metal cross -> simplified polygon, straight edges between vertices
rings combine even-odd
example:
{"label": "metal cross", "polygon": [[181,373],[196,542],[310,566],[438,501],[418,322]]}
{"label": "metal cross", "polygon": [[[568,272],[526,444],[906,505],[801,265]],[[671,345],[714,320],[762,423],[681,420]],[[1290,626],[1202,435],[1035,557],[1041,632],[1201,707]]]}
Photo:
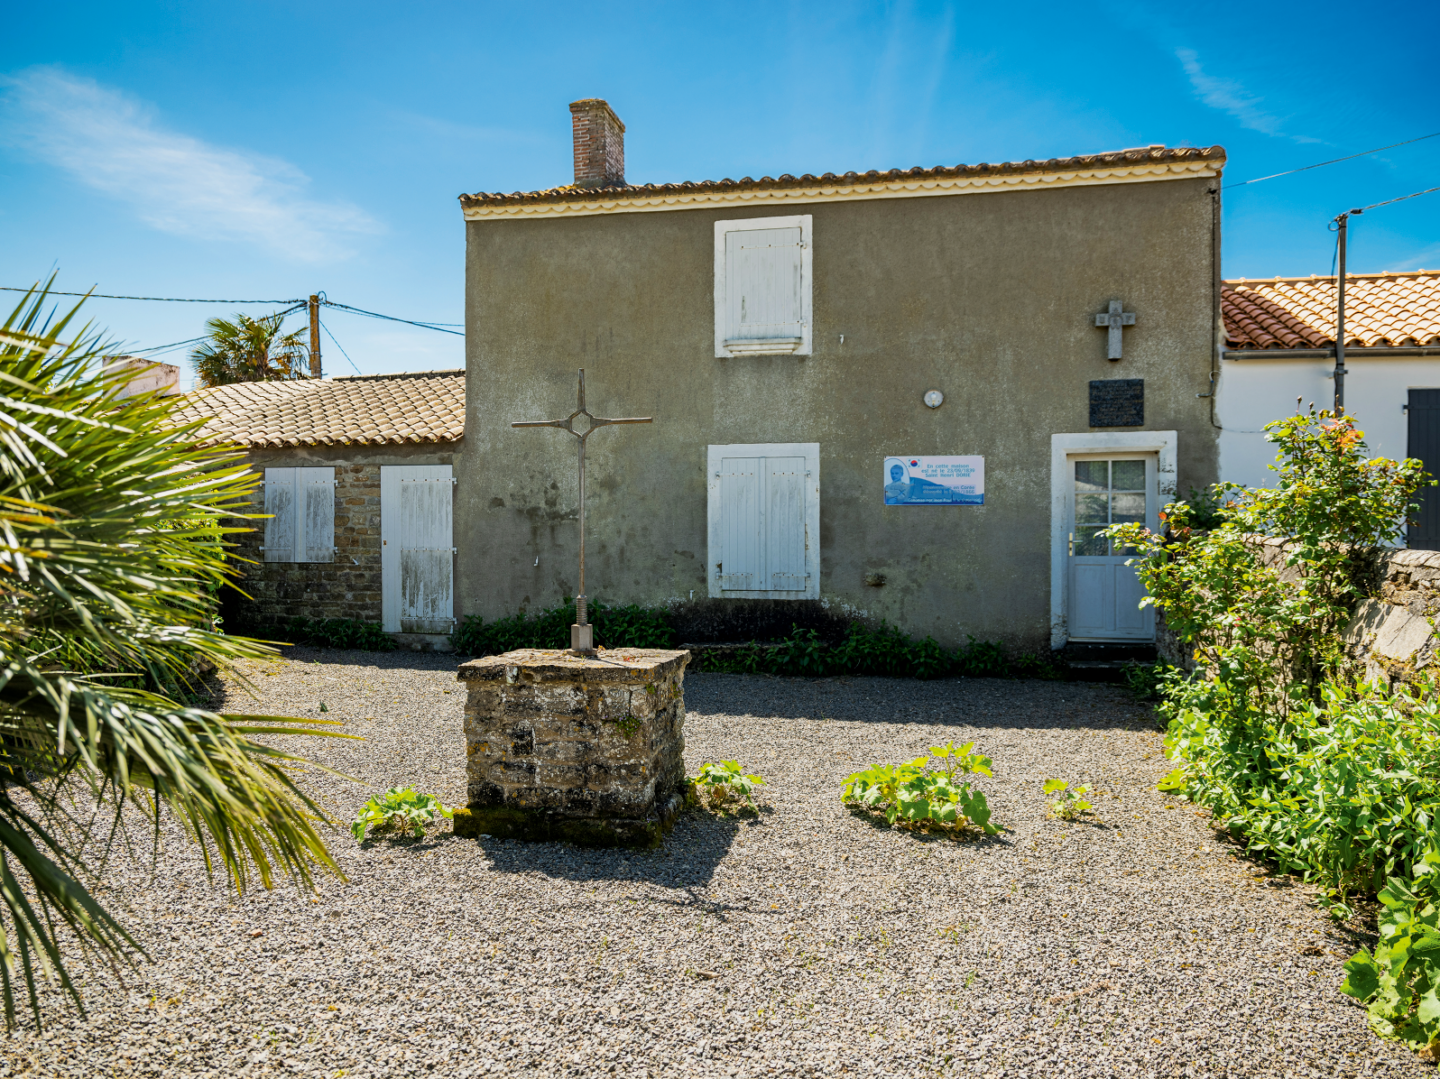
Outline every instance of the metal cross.
{"label": "metal cross", "polygon": [[1137,317],[1134,313],[1124,313],[1122,302],[1111,300],[1108,306],[1108,312],[1095,315],[1095,326],[1108,329],[1108,343],[1107,359],[1118,360],[1122,358],[1122,327],[1134,325]]}
{"label": "metal cross", "polygon": [[584,369],[579,369],[578,409],[562,420],[512,422],[512,427],[557,427],[570,433],[578,438],[579,516],[579,586],[576,598],[577,622],[571,626],[571,650],[574,654],[594,654],[593,628],[588,622],[588,601],[585,591],[585,450],[587,437],[598,428],[609,425],[651,423],[653,418],[603,418],[592,415],[586,408]]}

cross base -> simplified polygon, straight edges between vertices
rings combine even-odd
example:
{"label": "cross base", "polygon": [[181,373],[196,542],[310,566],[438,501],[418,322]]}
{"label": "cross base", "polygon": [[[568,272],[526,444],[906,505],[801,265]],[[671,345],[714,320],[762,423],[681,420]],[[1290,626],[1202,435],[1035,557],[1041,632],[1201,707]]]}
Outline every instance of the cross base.
{"label": "cross base", "polygon": [[572,624],[570,628],[571,632],[571,644],[570,653],[578,655],[595,655],[596,651],[593,641],[593,626],[589,624]]}

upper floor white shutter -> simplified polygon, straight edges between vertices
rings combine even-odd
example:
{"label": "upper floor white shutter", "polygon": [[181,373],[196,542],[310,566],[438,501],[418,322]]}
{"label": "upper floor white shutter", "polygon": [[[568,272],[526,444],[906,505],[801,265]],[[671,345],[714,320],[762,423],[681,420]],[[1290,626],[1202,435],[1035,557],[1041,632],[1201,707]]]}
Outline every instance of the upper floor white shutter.
{"label": "upper floor white shutter", "polygon": [[811,215],[715,222],[715,341],[717,357],[756,354],[811,354],[812,266]]}
{"label": "upper floor white shutter", "polygon": [[789,228],[733,231],[726,234],[728,310],[727,345],[760,341],[801,343],[803,336],[804,314],[802,303],[801,229]]}
{"label": "upper floor white shutter", "polygon": [[264,473],[264,512],[269,515],[264,528],[264,562],[296,562],[297,513],[295,483],[296,468],[265,468]]}

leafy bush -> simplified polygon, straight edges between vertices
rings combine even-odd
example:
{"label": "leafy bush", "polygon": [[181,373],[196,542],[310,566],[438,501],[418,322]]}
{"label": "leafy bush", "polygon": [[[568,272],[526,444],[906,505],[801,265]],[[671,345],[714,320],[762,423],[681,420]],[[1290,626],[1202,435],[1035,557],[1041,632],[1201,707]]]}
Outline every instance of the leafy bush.
{"label": "leafy bush", "polygon": [[364,622],[353,619],[311,619],[297,617],[291,619],[276,631],[291,643],[308,646],[373,651],[391,651],[397,647],[396,640],[382,630],[379,622]]}
{"label": "leafy bush", "polygon": [[1334,913],[1349,914],[1352,894],[1368,894],[1422,862],[1435,843],[1431,829],[1440,804],[1440,729],[1433,681],[1414,691],[1361,685],[1341,634],[1366,591],[1366,552],[1393,538],[1423,477],[1420,461],[1371,459],[1352,418],[1311,411],[1267,425],[1268,439],[1280,448],[1275,489],[1248,490],[1224,483],[1214,490],[1225,507],[1218,524],[1203,532],[1194,507],[1182,502],[1166,507],[1167,535],[1162,538],[1133,523],[1110,529],[1121,543],[1139,550],[1139,577],[1173,629],[1192,646],[1200,668],[1193,676],[1164,678],[1162,714],[1168,721],[1167,751],[1181,766],[1160,784],[1205,806],[1248,847],[1325,888]]}
{"label": "leafy bush", "polygon": [[1161,698],[1163,688],[1171,678],[1184,676],[1184,670],[1162,660],[1152,664],[1141,663],[1137,661],[1124,666],[1121,672],[1122,685],[1135,699],[1142,701]]}
{"label": "leafy bush", "polygon": [[1345,964],[1347,976],[1341,990],[1367,1005],[1369,1026],[1382,1037],[1402,1040],[1417,1050],[1426,1050],[1433,1060],[1440,1052],[1440,986],[1440,911],[1435,904],[1434,872],[1437,860],[1433,853],[1413,871],[1423,885],[1414,891],[1400,879],[1392,879],[1378,895],[1385,908],[1379,919],[1379,940],[1373,954],[1364,948]]}
{"label": "leafy bush", "polygon": [[[574,602],[568,599],[564,605],[544,610],[532,616],[523,612],[487,623],[478,615],[466,616],[460,628],[448,639],[459,653],[480,656],[498,654],[518,649],[564,649],[570,646],[570,626],[577,620]],[[672,648],[675,643],[675,635],[664,611],[635,605],[611,607],[597,601],[590,604],[589,613],[597,645],[609,648]]]}
{"label": "leafy bush", "polygon": [[816,630],[794,627],[790,636],[777,645],[765,646],[755,642],[726,654],[703,654],[695,667],[700,671],[724,673],[759,673],[816,677],[837,675],[930,678],[949,677],[1005,677],[1064,678],[1064,669],[1052,658],[1033,655],[1008,656],[1002,644],[971,639],[966,647],[951,652],[929,637],[917,642],[889,624],[870,625],[854,621],[839,644],[826,644]]}
{"label": "leafy bush", "polygon": [[697,798],[707,799],[712,807],[720,807],[737,800],[742,801],[754,808],[753,790],[766,782],[757,774],[745,775],[737,761],[723,761],[718,764],[707,762],[702,765],[697,775],[690,781]]}
{"label": "leafy bush", "polygon": [[350,827],[357,841],[363,841],[367,828],[377,833],[389,831],[411,831],[415,838],[423,837],[425,827],[433,822],[437,815],[449,819],[454,815],[433,795],[417,792],[411,787],[387,789],[381,796],[371,798],[361,809]]}
{"label": "leafy bush", "polygon": [[1043,790],[1047,794],[1058,794],[1057,798],[1049,803],[1052,816],[1066,821],[1075,820],[1091,810],[1093,805],[1081,797],[1089,790],[1084,785],[1071,789],[1068,781],[1057,779],[1046,780]]}
{"label": "leafy bush", "polygon": [[931,757],[923,756],[899,765],[876,765],[847,777],[841,792],[842,801],[858,808],[882,813],[889,825],[913,828],[936,828],[958,832],[971,825],[988,834],[995,834],[999,830],[990,823],[990,809],[983,793],[956,779],[956,775],[975,774],[992,775],[990,758],[973,752],[973,742],[958,749],[948,742],[945,747],[931,747],[930,754],[943,763],[935,771],[929,768]]}
{"label": "leafy bush", "polygon": [[1434,823],[1440,816],[1440,703],[1435,682],[1391,691],[1376,685],[1331,685],[1324,687],[1320,704],[1297,700],[1287,716],[1254,721],[1241,730],[1226,721],[1232,704],[1221,681],[1177,683],[1164,707],[1174,713],[1166,746],[1172,757],[1184,762],[1182,774],[1175,778],[1189,798],[1205,806],[1249,848],[1330,891],[1329,902],[1337,914],[1349,915],[1351,894],[1367,895],[1423,860],[1434,844]]}

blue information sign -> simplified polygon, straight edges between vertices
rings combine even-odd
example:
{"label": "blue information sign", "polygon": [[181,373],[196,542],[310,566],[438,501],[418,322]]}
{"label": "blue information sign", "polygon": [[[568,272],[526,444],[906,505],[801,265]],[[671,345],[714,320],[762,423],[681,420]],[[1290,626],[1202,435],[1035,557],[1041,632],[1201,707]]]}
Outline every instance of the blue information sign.
{"label": "blue information sign", "polygon": [[889,456],[884,459],[884,505],[984,505],[984,458],[980,456]]}

